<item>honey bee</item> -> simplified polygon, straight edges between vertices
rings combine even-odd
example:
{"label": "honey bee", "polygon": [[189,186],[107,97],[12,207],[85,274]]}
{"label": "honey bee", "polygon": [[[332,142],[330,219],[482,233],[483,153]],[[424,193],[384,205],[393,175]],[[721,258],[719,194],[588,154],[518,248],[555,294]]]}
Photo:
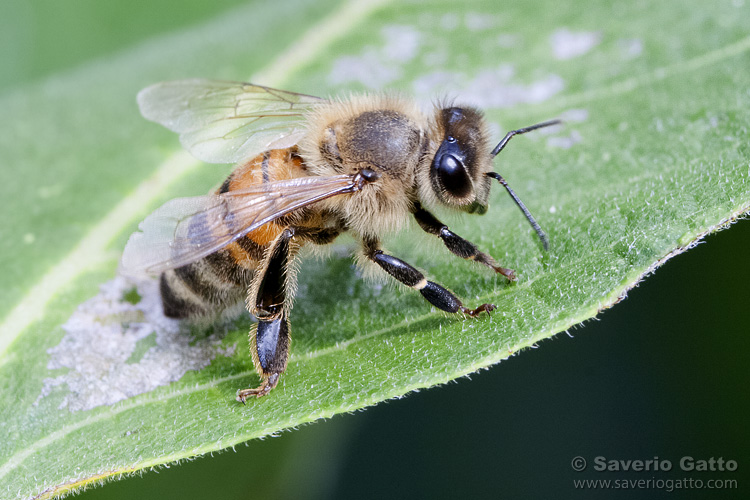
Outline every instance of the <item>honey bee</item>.
{"label": "honey bee", "polygon": [[450,230],[424,207],[442,205],[474,214],[486,213],[492,180],[498,180],[509,192],[547,248],[547,237],[501,175],[493,171],[492,161],[513,136],[559,123],[558,119],[509,132],[493,149],[489,148],[487,128],[481,112],[474,108],[437,104],[430,115],[423,114],[412,100],[390,95],[362,96],[334,101],[247,83],[195,79],[155,84],[139,92],[138,101],[142,116],[179,133],[182,145],[201,161],[238,164],[216,192],[203,196],[171,200],[147,217],[128,241],[121,263],[124,274],[159,274],[164,314],[173,318],[197,318],[209,316],[243,300],[257,322],[250,331],[251,356],[262,381],[258,387],[238,390],[237,401],[267,395],[278,383],[289,358],[290,335],[289,316],[296,284],[295,257],[304,244],[327,245],[347,231],[361,244],[360,263],[372,262],[395,280],[420,292],[428,302],[441,311],[475,316],[495,309],[491,303],[468,309],[450,290],[426,278],[420,270],[381,249],[381,235],[399,230],[412,215],[423,230],[440,238],[450,252],[488,267],[514,281],[515,271],[501,267],[493,258]]}

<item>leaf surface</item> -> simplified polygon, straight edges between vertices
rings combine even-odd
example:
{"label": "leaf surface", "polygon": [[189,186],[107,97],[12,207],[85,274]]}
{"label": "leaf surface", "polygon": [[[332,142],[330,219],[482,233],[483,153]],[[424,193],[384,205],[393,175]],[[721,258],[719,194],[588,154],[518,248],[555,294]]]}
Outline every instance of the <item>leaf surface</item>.
{"label": "leaf surface", "polygon": [[[613,304],[658,265],[750,208],[748,129],[750,114],[750,8],[726,2],[708,6],[695,1],[645,4],[637,10],[621,3],[566,6],[540,0],[500,6],[490,2],[439,3],[297,2],[245,8],[75,70],[1,96],[0,193],[9,208],[2,228],[0,310],[0,430],[0,490],[10,497],[52,496],[91,482],[223,448],[313,420],[356,409],[474,372],[592,317]],[[137,90],[158,81],[191,76],[247,80],[325,97],[350,91],[396,88],[424,103],[446,94],[484,109],[499,141],[504,131],[561,116],[565,127],[515,138],[495,163],[551,237],[551,251],[542,254],[532,230],[498,185],[484,217],[441,215],[455,232],[471,240],[522,277],[513,285],[457,258],[414,227],[387,240],[388,250],[425,270],[430,278],[454,290],[470,306],[490,301],[499,307],[495,314],[468,321],[433,311],[416,293],[362,280],[346,255],[353,243],[344,240],[326,260],[307,258],[301,262],[299,295],[292,314],[293,340],[291,365],[272,395],[244,406],[233,401],[236,389],[258,383],[247,349],[248,318],[189,333],[158,317],[155,283],[130,284],[114,276],[126,238],[149,211],[170,198],[204,194],[228,173],[228,167],[204,166],[178,150],[177,137],[141,119],[134,102]]]}

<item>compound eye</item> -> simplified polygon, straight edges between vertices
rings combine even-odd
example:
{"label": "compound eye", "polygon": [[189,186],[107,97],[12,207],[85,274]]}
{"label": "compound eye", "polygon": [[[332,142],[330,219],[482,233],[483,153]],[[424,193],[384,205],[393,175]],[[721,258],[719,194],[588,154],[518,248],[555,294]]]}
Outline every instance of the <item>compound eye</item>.
{"label": "compound eye", "polygon": [[462,198],[469,195],[472,187],[470,179],[463,164],[452,154],[446,153],[441,156],[436,166],[437,175],[440,183],[445,190],[452,195],[458,198]]}

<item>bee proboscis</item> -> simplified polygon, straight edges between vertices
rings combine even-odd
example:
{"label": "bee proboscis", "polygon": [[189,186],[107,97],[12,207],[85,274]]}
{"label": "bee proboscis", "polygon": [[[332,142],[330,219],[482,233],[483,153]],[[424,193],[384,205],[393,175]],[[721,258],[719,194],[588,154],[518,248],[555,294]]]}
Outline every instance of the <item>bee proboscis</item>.
{"label": "bee proboscis", "polygon": [[557,119],[510,132],[490,151],[485,121],[479,109],[437,104],[431,114],[425,114],[409,99],[387,95],[355,96],[342,100],[331,100],[245,83],[193,79],[155,84],[138,93],[138,102],[143,116],[179,133],[182,144],[201,161],[238,164],[216,192],[203,196],[171,200],[146,218],[129,240],[121,260],[124,274],[158,274],[165,316],[176,318],[206,317],[243,300],[258,322],[250,332],[252,359],[261,378],[259,387],[237,391],[237,400],[267,395],[277,384],[288,362],[290,339],[289,315],[296,283],[294,260],[302,244],[327,245],[347,231],[361,244],[360,261],[374,263],[398,282],[419,291],[430,304],[443,311],[475,317],[496,307],[490,303],[469,309],[449,290],[428,279],[418,269],[381,249],[381,236],[399,229],[412,215],[423,230],[440,238],[451,253],[486,266],[514,281],[515,271],[501,267],[493,258],[440,222],[426,207],[441,205],[471,213],[486,213],[492,180],[497,180],[507,189],[547,248],[546,235],[500,174],[493,171],[492,161],[513,136],[559,123]]}

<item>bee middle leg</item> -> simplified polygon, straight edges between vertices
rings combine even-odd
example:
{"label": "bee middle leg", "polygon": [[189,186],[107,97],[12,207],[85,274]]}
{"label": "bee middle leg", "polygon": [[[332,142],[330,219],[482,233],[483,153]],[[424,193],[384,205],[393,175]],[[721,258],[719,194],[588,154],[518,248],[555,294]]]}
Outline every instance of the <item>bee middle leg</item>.
{"label": "bee middle leg", "polygon": [[452,232],[449,228],[430,213],[419,205],[417,205],[414,212],[414,216],[417,222],[423,230],[429,233],[440,237],[447,248],[454,254],[462,258],[476,261],[491,268],[496,272],[501,274],[511,281],[516,281],[516,275],[514,270],[502,267],[489,255],[480,251],[476,245]]}
{"label": "bee middle leg", "polygon": [[291,262],[294,252],[291,241],[294,234],[293,229],[285,229],[271,245],[264,263],[258,271],[259,275],[254,282],[248,297],[248,309],[258,319],[258,323],[251,332],[251,352],[255,366],[262,380],[257,388],[238,390],[237,400],[243,403],[250,397],[261,397],[267,395],[278,383],[281,374],[285,371],[289,357],[290,331],[288,316],[289,293],[291,288]]}
{"label": "bee middle leg", "polygon": [[375,240],[365,240],[364,245],[365,255],[390,275],[403,284],[419,291],[426,300],[439,309],[451,313],[461,312],[470,316],[474,317],[485,311],[490,313],[496,306],[492,304],[483,304],[475,309],[471,309],[464,307],[461,301],[450,291],[438,284],[427,280],[421,272],[401,259],[385,253],[379,247],[379,242]]}

